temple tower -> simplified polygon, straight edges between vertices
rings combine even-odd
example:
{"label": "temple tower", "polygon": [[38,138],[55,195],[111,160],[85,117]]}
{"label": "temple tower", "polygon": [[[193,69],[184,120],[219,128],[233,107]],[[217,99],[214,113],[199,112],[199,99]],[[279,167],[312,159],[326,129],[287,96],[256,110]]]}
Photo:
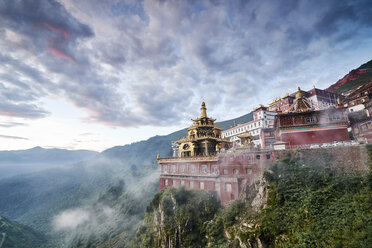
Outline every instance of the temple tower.
{"label": "temple tower", "polygon": [[203,102],[201,106],[201,113],[200,117],[192,120],[194,122],[192,126],[188,128],[186,137],[175,142],[178,144],[178,157],[183,157],[206,156],[215,155],[226,143],[230,142],[221,138],[221,134],[222,130],[218,126],[214,124],[215,119],[209,118],[207,115],[205,103]]}

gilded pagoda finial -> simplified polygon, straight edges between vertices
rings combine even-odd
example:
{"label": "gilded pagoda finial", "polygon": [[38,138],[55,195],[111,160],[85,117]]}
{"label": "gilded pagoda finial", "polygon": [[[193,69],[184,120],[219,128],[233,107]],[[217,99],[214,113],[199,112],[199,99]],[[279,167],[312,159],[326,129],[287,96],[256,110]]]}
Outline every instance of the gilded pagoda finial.
{"label": "gilded pagoda finial", "polygon": [[300,87],[298,87],[298,92],[296,94],[296,99],[298,99],[304,96],[305,94],[302,92]]}
{"label": "gilded pagoda finial", "polygon": [[205,102],[202,102],[201,109],[201,118],[206,118],[207,116]]}

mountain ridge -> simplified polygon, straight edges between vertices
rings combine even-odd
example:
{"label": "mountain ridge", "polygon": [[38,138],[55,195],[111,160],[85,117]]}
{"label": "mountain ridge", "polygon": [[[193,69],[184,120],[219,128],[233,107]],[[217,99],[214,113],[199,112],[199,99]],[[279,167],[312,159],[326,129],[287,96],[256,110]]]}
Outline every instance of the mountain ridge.
{"label": "mountain ridge", "polygon": [[356,88],[361,85],[365,84],[372,81],[372,60],[370,60],[357,68],[352,70],[342,78],[338,80],[338,81],[327,88],[325,90],[336,93],[341,94],[347,95],[350,91]]}
{"label": "mountain ridge", "polygon": [[99,154],[98,152],[87,150],[70,150],[55,148],[48,149],[37,146],[32,148],[23,150],[6,150],[0,151],[0,179],[18,175],[23,174],[31,173],[43,170],[80,162],[85,160],[90,159]]}

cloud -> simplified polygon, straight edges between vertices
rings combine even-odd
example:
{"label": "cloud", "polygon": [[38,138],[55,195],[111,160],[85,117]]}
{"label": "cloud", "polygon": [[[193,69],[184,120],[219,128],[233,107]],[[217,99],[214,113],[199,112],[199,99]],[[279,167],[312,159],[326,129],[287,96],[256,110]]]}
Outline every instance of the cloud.
{"label": "cloud", "polygon": [[91,213],[88,211],[81,209],[73,209],[71,210],[67,210],[61,213],[54,218],[53,222],[56,229],[57,230],[70,229],[74,229],[80,225],[88,221],[91,217]]}
{"label": "cloud", "polygon": [[1,135],[0,134],[0,138],[6,139],[10,139],[23,140],[30,140],[28,138],[16,136]]}
{"label": "cloud", "polygon": [[[258,103],[266,103],[273,98],[295,88],[300,84],[313,85],[315,80],[320,80],[325,87],[332,83],[326,80],[337,80],[341,69],[350,68],[345,58],[346,54],[358,49],[365,49],[362,44],[367,43],[372,26],[371,16],[372,6],[371,1],[316,1],[281,1],[157,1],[153,0],[135,1],[74,1],[70,0],[24,1],[5,1],[0,6],[0,49],[0,78],[3,85],[2,94],[7,100],[0,115],[20,116],[24,113],[26,118],[42,118],[48,115],[48,110],[42,109],[42,99],[46,96],[56,96],[64,98],[86,112],[85,121],[96,122],[111,126],[133,127],[146,125],[167,126],[198,115],[200,102],[204,100],[218,113],[230,113],[231,117],[249,112]],[[333,70],[325,69],[332,63]]]}
{"label": "cloud", "polygon": [[0,122],[0,127],[8,128],[13,127],[21,126],[25,126],[28,124],[17,122]]}

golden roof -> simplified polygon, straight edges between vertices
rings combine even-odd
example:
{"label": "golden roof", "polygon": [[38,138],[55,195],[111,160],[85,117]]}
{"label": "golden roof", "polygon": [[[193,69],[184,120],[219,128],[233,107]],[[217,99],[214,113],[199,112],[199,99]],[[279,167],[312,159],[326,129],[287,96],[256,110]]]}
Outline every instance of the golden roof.
{"label": "golden roof", "polygon": [[241,138],[252,138],[251,133],[250,135],[249,131],[247,131],[242,134],[242,135],[236,137]]}
{"label": "golden roof", "polygon": [[298,88],[298,92],[296,94],[296,99],[298,99],[305,96],[305,94],[302,90],[301,92],[301,88],[299,86]]}

